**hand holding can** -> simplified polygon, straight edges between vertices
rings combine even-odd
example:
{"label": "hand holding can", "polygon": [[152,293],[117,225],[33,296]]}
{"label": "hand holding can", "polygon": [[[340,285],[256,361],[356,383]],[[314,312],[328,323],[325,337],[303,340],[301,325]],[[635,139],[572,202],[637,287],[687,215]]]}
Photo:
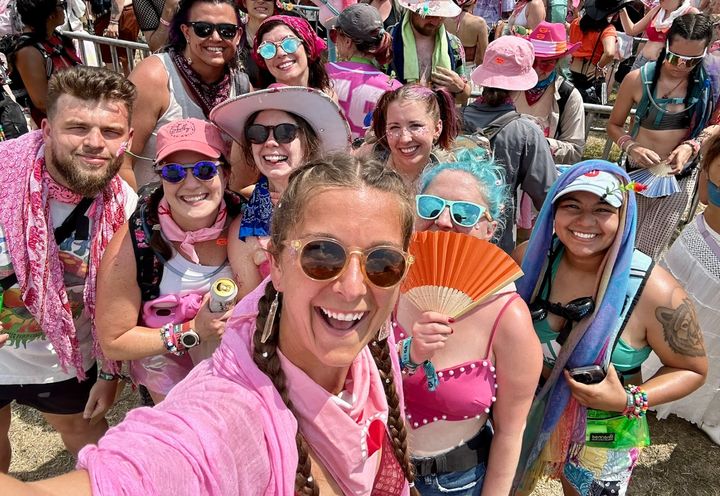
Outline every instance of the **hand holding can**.
{"label": "hand holding can", "polygon": [[238,293],[238,287],[232,279],[224,278],[220,278],[212,283],[210,291],[210,299],[208,305],[209,310],[214,313],[223,313],[228,311],[235,303],[235,299]]}

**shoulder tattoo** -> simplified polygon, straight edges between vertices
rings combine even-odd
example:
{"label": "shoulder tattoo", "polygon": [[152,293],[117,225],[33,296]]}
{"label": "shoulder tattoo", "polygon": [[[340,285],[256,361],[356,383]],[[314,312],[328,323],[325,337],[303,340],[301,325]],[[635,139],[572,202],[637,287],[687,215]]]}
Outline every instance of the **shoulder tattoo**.
{"label": "shoulder tattoo", "polygon": [[656,308],[655,313],[657,320],[662,324],[664,339],[675,353],[682,355],[693,357],[705,356],[704,342],[702,333],[697,321],[694,306],[687,296],[678,307],[674,309],[660,306]]}

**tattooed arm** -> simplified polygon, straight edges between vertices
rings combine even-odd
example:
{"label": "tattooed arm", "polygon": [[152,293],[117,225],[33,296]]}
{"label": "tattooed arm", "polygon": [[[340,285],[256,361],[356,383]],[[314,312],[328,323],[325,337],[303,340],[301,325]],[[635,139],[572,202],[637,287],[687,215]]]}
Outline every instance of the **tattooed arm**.
{"label": "tattooed arm", "polygon": [[651,378],[644,383],[643,388],[647,391],[650,404],[657,405],[681,398],[691,393],[704,383],[707,373],[707,362],[702,331],[699,326],[696,315],[694,305],[681,285],[663,268],[655,266],[634,312],[633,318],[640,317],[641,327],[645,327],[647,342],[663,363],[663,367]]}

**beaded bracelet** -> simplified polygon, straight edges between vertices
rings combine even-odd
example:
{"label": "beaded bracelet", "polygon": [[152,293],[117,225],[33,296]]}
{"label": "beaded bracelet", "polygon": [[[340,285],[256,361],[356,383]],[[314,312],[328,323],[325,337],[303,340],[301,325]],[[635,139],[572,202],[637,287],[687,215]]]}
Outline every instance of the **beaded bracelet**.
{"label": "beaded bracelet", "polygon": [[161,339],[166,348],[169,353],[172,353],[178,356],[182,356],[185,352],[185,351],[178,348],[178,343],[177,336],[175,332],[175,325],[171,324],[165,324],[161,329],[160,333]]}
{"label": "beaded bracelet", "polygon": [[647,394],[642,388],[633,385],[629,385],[625,388],[628,395],[632,395],[632,403],[628,396],[628,404],[622,414],[629,418],[639,418],[645,416],[649,406]]}

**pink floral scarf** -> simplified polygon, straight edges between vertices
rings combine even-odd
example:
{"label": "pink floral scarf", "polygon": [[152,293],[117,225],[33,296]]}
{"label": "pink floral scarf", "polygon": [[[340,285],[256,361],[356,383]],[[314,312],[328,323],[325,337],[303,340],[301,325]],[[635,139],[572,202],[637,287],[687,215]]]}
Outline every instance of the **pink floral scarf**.
{"label": "pink floral scarf", "polygon": [[[0,224],[4,229],[10,257],[25,306],[38,323],[52,345],[65,373],[70,365],[75,368],[77,378],[81,380],[86,377],[76,332],[64,283],[64,271],[53,235],[48,200],[52,189],[52,197],[73,203],[79,198],[76,194],[54,182],[50,183],[46,178],[44,144],[41,131],[36,131],[1,144],[0,151],[6,165],[0,169],[0,183],[4,189],[0,202]],[[112,236],[125,221],[125,204],[128,198],[117,175],[95,200],[87,213],[93,224],[88,269],[83,295],[86,313],[91,317],[95,357],[102,357],[96,335],[94,321],[97,271],[103,253]]]}
{"label": "pink floral scarf", "polygon": [[223,232],[227,218],[227,210],[225,200],[221,200],[218,213],[215,221],[212,226],[194,231],[184,231],[177,224],[172,217],[170,206],[164,197],[160,202],[158,208],[158,213],[159,221],[163,235],[170,241],[181,242],[180,251],[194,263],[199,265],[199,259],[194,247],[195,243],[212,240],[216,240]]}

